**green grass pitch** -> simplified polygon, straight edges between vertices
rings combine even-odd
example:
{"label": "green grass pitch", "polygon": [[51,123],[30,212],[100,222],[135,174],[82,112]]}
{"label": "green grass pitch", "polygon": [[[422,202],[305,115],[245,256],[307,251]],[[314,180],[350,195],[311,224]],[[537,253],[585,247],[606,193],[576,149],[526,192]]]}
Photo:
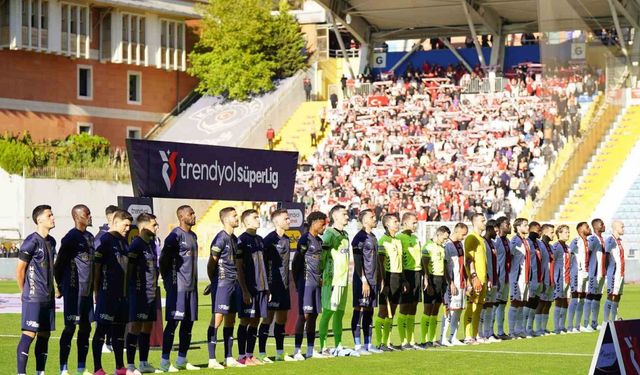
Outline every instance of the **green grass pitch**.
{"label": "green grass pitch", "polygon": [[[437,348],[424,351],[397,352],[357,358],[343,358],[308,360],[303,362],[281,363],[251,368],[223,370],[225,374],[282,374],[286,373],[327,374],[352,374],[361,372],[367,374],[431,374],[435,373],[496,374],[584,374],[588,372],[596,342],[599,333],[582,333],[573,335],[551,336],[467,347]],[[0,319],[0,374],[15,374],[16,366],[15,353],[20,331],[20,314],[1,314]],[[210,317],[210,301],[208,297],[201,297],[199,311],[200,320],[194,325],[192,346],[197,347],[189,351],[189,361],[194,364],[206,366],[208,356],[206,344],[206,332]],[[619,310],[619,315],[625,319],[640,318],[640,285],[627,285]],[[47,374],[58,374],[59,335],[63,326],[62,315],[57,313],[57,331],[53,332],[49,347]],[[345,346],[352,347],[353,343],[350,330],[351,313],[347,311],[344,318],[343,342]],[[17,293],[18,289],[14,281],[0,281],[0,293]],[[103,354],[103,363],[106,370],[112,372],[114,368],[113,354]],[[74,374],[76,367],[76,349],[74,340],[69,362],[70,373]],[[157,366],[160,361],[160,351],[151,349],[150,362]],[[293,337],[288,337],[285,342],[285,352],[293,352]],[[28,373],[35,374],[35,361],[32,354],[29,361]],[[267,350],[269,355],[275,355],[274,341],[270,337]],[[220,361],[223,356],[223,348],[219,343],[217,357]],[[194,374],[212,373],[213,369],[188,372]],[[87,360],[87,366],[92,370],[91,351]],[[398,341],[394,327],[394,343]],[[199,290],[203,290],[205,283],[200,283]],[[333,344],[333,338],[328,339],[329,346]],[[172,352],[172,362],[178,353]]]}

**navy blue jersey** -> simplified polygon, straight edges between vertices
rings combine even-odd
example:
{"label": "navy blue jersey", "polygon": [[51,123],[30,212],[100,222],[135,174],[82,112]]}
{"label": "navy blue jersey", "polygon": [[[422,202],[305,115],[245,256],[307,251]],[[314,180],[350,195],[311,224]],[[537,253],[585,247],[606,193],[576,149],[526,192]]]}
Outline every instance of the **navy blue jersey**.
{"label": "navy blue jersey", "polygon": [[222,230],[216,236],[212,242],[210,251],[212,257],[214,256],[218,257],[217,277],[220,282],[225,283],[234,283],[237,279],[237,272],[235,262],[236,257],[237,259],[237,237],[233,234],[229,235],[226,231]]}
{"label": "navy blue jersey", "polygon": [[97,249],[100,245],[102,236],[103,236],[110,231],[109,230],[108,224],[103,224],[99,229],[98,234],[97,232],[94,238],[94,249]]}
{"label": "navy blue jersey", "polygon": [[152,302],[156,297],[157,287],[158,271],[157,262],[156,245],[154,241],[147,243],[141,237],[137,236],[129,246],[129,250],[127,254],[130,269],[133,273],[128,276],[128,294],[130,298],[134,297],[138,299],[145,298],[147,302]]}
{"label": "navy blue jersey", "polygon": [[304,276],[305,286],[319,286],[322,272],[320,268],[322,248],[322,238],[314,236],[308,232],[303,234],[298,242],[297,250],[304,256]]}
{"label": "navy blue jersey", "polygon": [[[362,229],[355,236],[352,241],[352,245],[354,257],[362,257],[363,271],[369,285],[376,285],[376,277],[378,246],[378,241],[376,237],[373,233],[368,233]],[[356,276],[360,278],[360,275]]]}
{"label": "navy blue jersey", "polygon": [[238,237],[237,257],[243,260],[244,273],[246,285],[250,293],[255,294],[255,292],[268,290],[267,276],[264,259],[264,245],[263,238],[258,235],[253,235],[245,232]]}
{"label": "navy blue jersey", "polygon": [[100,246],[96,249],[94,257],[94,262],[101,265],[101,276],[99,288],[97,292],[105,295],[109,299],[116,300],[126,296],[126,281],[127,259],[128,246],[126,239],[118,234],[114,234],[110,232],[102,236]]}
{"label": "navy blue jersey", "polygon": [[166,237],[161,257],[168,265],[168,269],[163,276],[165,287],[178,289],[176,290],[180,292],[187,291],[194,291],[197,286],[198,269],[197,266],[198,248],[197,237],[195,233],[191,231],[187,232],[178,226]]}
{"label": "navy blue jersey", "polygon": [[267,272],[268,282],[271,290],[274,287],[288,289],[289,281],[290,259],[290,239],[285,233],[281,238],[275,230],[266,236],[263,241],[265,249],[265,261]]}
{"label": "navy blue jersey", "polygon": [[54,266],[56,282],[65,298],[82,297],[92,296],[93,288],[93,259],[95,250],[94,245],[94,236],[88,231],[81,231],[76,228],[72,228],[61,240],[61,246]]}
{"label": "navy blue jersey", "polygon": [[27,263],[25,279],[23,287],[22,298],[22,302],[45,302],[53,300],[54,296],[54,276],[53,263],[55,255],[56,240],[50,236],[44,238],[35,231],[25,239],[20,249],[19,255],[19,259]]}

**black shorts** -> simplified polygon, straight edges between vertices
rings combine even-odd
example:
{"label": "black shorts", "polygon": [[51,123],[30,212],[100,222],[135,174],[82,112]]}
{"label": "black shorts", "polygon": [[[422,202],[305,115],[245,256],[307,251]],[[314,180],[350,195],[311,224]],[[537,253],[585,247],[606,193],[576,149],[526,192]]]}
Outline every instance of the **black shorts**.
{"label": "black shorts", "polygon": [[385,276],[384,284],[384,288],[380,292],[379,305],[385,305],[388,299],[390,304],[395,305],[399,304],[402,292],[401,273],[391,273],[387,272]]}
{"label": "black shorts", "polygon": [[165,318],[166,320],[191,321],[196,321],[198,318],[198,297],[197,290],[189,291],[178,291],[175,289],[166,289],[166,295]]}
{"label": "black shorts", "polygon": [[238,318],[266,318],[268,313],[268,307],[267,309],[268,300],[267,293],[263,291],[259,291],[251,295],[252,302],[249,304],[245,304],[241,301],[241,308],[238,309]]}
{"label": "black shorts", "polygon": [[291,301],[290,294],[289,290],[281,287],[275,287],[275,285],[270,288],[271,295],[271,299],[268,303],[268,310],[275,311],[282,310],[287,311],[285,310],[290,310],[291,306]]}
{"label": "black shorts", "polygon": [[404,277],[408,284],[408,292],[401,294],[400,300],[400,304],[409,304],[416,303],[420,302],[421,297],[422,285],[422,276],[420,271],[404,271]]}
{"label": "black shorts", "polygon": [[239,283],[237,281],[233,282],[216,282],[211,285],[211,289],[212,313],[217,313],[225,315],[230,313],[234,314],[240,310],[242,306],[242,294]]}
{"label": "black shorts", "polygon": [[429,295],[427,291],[423,291],[423,298],[424,304],[442,304],[445,291],[445,283],[444,276],[439,276],[429,275],[429,285],[433,290],[433,294]]}
{"label": "black shorts", "polygon": [[129,302],[129,322],[155,322],[157,315],[157,304],[155,299],[151,301],[147,300],[146,296],[142,297],[133,298],[131,295],[128,300]]}
{"label": "black shorts", "polygon": [[362,280],[354,274],[353,281],[353,289],[352,287],[353,300],[352,301],[353,307],[368,307],[373,308],[377,307],[377,294],[378,289],[377,285],[370,285],[370,293],[368,298],[364,298],[362,295]]}
{"label": "black shorts", "polygon": [[21,319],[22,331],[39,332],[50,332],[55,330],[55,306],[54,302],[22,302],[22,310]]}
{"label": "black shorts", "polygon": [[87,296],[79,297],[75,292],[73,296],[63,296],[63,301],[64,321],[65,325],[86,324],[94,321],[94,313],[93,296]]}
{"label": "black shorts", "polygon": [[123,297],[112,297],[105,294],[98,293],[97,301],[95,311],[95,321],[99,323],[108,324],[114,323],[121,324],[125,324],[128,322],[129,312],[129,308],[127,298]]}

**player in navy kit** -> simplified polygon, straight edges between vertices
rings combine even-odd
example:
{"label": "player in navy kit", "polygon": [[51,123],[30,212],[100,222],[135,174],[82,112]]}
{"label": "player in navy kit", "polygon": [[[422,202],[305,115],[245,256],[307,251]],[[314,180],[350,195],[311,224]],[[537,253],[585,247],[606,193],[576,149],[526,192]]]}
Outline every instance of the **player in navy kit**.
{"label": "player in navy kit", "polygon": [[86,359],[89,348],[89,340],[91,329],[91,323],[94,319],[93,294],[93,271],[94,239],[93,235],[86,228],[92,225],[92,217],[89,208],[84,205],[76,205],[71,209],[71,214],[76,226],[69,231],[61,241],[61,246],[54,266],[55,278],[58,288],[56,295],[58,298],[63,297],[64,305],[64,329],[60,338],[60,367],[61,375],[68,375],[67,363],[71,348],[71,342],[78,325],[77,350],[78,374],[85,375],[91,374],[86,370]]}
{"label": "player in navy kit", "polygon": [[237,259],[238,275],[238,280],[242,290],[248,291],[250,296],[249,303],[244,302],[238,312],[240,319],[237,334],[239,353],[239,362],[248,366],[263,365],[264,363],[253,356],[260,320],[267,317],[267,306],[269,299],[269,293],[266,269],[264,259],[264,245],[262,237],[257,234],[257,230],[260,226],[260,218],[258,213],[255,209],[244,210],[240,219],[247,230],[238,237]]}
{"label": "player in navy kit", "polygon": [[[174,372],[180,370],[199,370],[200,368],[187,362],[187,354],[191,341],[193,324],[198,318],[197,268],[198,250],[197,235],[190,229],[196,224],[196,216],[194,210],[189,205],[183,205],[178,208],[176,213],[180,224],[166,237],[160,257],[160,272],[163,278],[164,287],[166,291],[166,299],[165,314],[166,324],[163,334],[162,356],[160,370],[167,372]],[[174,339],[174,334],[179,322],[180,324],[178,354],[175,368],[170,362],[170,354]]]}
{"label": "player in navy kit", "polygon": [[[156,318],[156,298],[158,291],[158,270],[155,238],[159,227],[154,214],[142,213],[135,220],[140,233],[131,242],[128,253],[127,290],[129,313],[129,329],[126,340],[127,348],[127,375],[134,375],[138,373],[155,373],[156,369],[149,364],[148,359],[150,344],[150,333]],[[135,355],[138,348],[140,364],[137,372],[135,365]]]}
{"label": "player in navy kit", "polygon": [[[367,209],[360,212],[359,217],[362,228],[353,238],[352,243],[354,262],[353,285],[353,314],[351,322],[351,328],[355,345],[354,349],[361,355],[368,355],[372,353],[382,353],[382,351],[376,348],[371,342],[374,307],[377,307],[378,282],[381,277],[378,271],[378,240],[372,231],[377,225],[377,220],[375,214],[372,210]],[[360,343],[360,334],[363,330],[364,346]]]}
{"label": "player in navy kit", "polygon": [[290,220],[287,210],[276,210],[270,216],[275,229],[264,238],[265,260],[267,275],[271,299],[268,304],[268,316],[262,322],[259,328],[259,354],[258,359],[265,363],[272,362],[266,355],[266,344],[270,326],[275,318],[274,329],[274,336],[276,344],[276,352],[275,361],[295,361],[292,357],[284,353],[284,346],[285,328],[288,312],[291,306],[289,290],[290,248],[290,238],[284,233],[290,228]]}
{"label": "player in navy kit", "polygon": [[235,317],[242,301],[248,304],[251,298],[247,290],[242,290],[238,282],[238,273],[243,271],[235,265],[238,257],[237,238],[233,232],[239,225],[238,215],[233,207],[222,208],[219,214],[224,229],[217,234],[211,245],[211,252],[207,267],[208,275],[211,282],[211,294],[213,315],[207,332],[209,353],[209,362],[208,367],[214,369],[224,368],[215,360],[215,351],[217,343],[217,331],[224,320],[223,336],[226,367],[246,367],[234,359],[232,354],[233,342],[233,331],[235,323]]}
{"label": "player in navy kit", "polygon": [[[114,213],[118,210],[118,206],[110,205],[105,208],[105,216],[108,222],[99,227],[99,231],[94,238],[94,249],[98,248],[100,244],[102,236],[109,232],[110,229],[113,225],[113,221]],[[102,352],[105,353],[111,353],[113,350],[110,332],[107,332],[105,342],[103,345]]]}
{"label": "player in navy kit", "polygon": [[94,291],[96,304],[95,311],[96,329],[92,342],[92,348],[94,363],[95,375],[102,375],[106,374],[101,361],[102,348],[107,331],[111,332],[113,348],[116,364],[116,375],[126,375],[123,358],[125,325],[128,320],[128,305],[126,295],[127,283],[126,278],[128,245],[126,237],[131,225],[132,219],[131,215],[123,210],[119,210],[114,213],[113,225],[108,233],[102,236],[100,246],[96,249],[94,257]]}
{"label": "player in navy kit", "polygon": [[32,211],[32,218],[37,227],[36,231],[27,237],[21,247],[16,272],[16,280],[21,291],[22,311],[22,334],[17,347],[17,371],[19,375],[26,374],[27,361],[31,344],[37,335],[35,346],[36,370],[38,375],[44,374],[46,363],[50,333],[55,329],[54,280],[53,264],[56,242],[48,233],[55,227],[55,221],[50,205],[39,205]]}
{"label": "player in navy kit", "polygon": [[294,274],[298,296],[299,315],[296,324],[294,360],[305,360],[301,350],[303,335],[306,327],[307,341],[307,358],[327,358],[313,349],[316,333],[316,324],[317,318],[322,309],[321,304],[322,271],[320,259],[322,252],[322,241],[321,237],[326,227],[327,217],[324,213],[316,211],[309,214],[306,221],[310,229],[300,238],[294,260]]}

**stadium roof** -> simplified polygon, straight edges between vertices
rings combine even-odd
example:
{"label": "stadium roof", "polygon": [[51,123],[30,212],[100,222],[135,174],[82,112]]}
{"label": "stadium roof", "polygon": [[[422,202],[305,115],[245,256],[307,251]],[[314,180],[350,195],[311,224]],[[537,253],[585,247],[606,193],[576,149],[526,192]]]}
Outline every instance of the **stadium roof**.
{"label": "stadium roof", "polygon": [[457,36],[469,34],[469,17],[478,34],[516,33],[525,32],[581,30],[614,27],[610,3],[614,7],[622,25],[636,25],[640,11],[640,1],[608,0],[408,0],[316,0],[324,6],[362,42],[380,41],[396,39],[411,39],[437,37]]}

